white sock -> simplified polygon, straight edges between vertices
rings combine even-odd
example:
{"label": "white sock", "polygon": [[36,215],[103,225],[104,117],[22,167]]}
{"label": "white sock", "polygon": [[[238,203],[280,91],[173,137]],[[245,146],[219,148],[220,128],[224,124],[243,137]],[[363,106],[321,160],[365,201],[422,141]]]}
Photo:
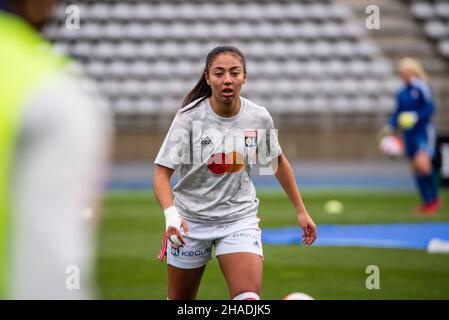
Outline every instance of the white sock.
{"label": "white sock", "polygon": [[244,292],[234,297],[233,300],[260,300],[260,298],[258,294],[253,292]]}

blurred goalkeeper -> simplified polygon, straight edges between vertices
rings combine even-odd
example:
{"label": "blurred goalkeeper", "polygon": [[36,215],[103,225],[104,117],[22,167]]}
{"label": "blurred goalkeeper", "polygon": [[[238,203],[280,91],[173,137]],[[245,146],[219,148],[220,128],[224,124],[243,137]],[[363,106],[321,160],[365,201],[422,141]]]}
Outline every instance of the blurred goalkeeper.
{"label": "blurred goalkeeper", "polygon": [[432,165],[432,160],[435,154],[436,132],[431,120],[435,110],[435,105],[431,90],[429,86],[426,82],[427,76],[422,66],[417,60],[410,58],[404,58],[399,62],[398,69],[400,76],[404,83],[398,91],[396,97],[397,102],[395,111],[392,115],[388,125],[384,127],[383,132],[388,136],[382,141],[386,146],[394,131],[398,130],[402,131],[405,153],[410,162],[411,167],[423,204],[417,208],[418,212],[424,214],[434,214],[439,210],[441,203],[438,192],[437,174]]}
{"label": "blurred goalkeeper", "polygon": [[0,0],[0,218],[0,299],[85,299],[93,297],[93,286],[90,277],[93,271],[94,231],[90,212],[97,201],[97,196],[100,190],[109,141],[109,116],[96,98],[95,90],[75,74],[74,66],[67,57],[56,54],[49,43],[40,36],[39,31],[50,13],[53,0]]}

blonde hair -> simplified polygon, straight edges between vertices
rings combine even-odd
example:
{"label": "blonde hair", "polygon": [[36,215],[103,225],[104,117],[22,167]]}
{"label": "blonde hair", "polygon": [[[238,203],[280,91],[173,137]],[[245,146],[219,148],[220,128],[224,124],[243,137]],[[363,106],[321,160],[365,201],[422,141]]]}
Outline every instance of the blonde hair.
{"label": "blonde hair", "polygon": [[428,76],[424,69],[422,65],[418,60],[408,57],[401,59],[398,64],[398,70],[408,70],[412,72],[414,76],[424,81],[428,79]]}

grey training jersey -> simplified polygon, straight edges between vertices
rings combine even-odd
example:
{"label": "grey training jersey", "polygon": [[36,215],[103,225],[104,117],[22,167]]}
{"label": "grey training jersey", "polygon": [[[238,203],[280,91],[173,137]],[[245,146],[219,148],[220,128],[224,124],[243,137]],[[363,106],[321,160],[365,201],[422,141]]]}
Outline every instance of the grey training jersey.
{"label": "grey training jersey", "polygon": [[[270,162],[282,153],[272,119],[266,108],[257,105],[241,96],[241,106],[238,114],[232,117],[222,117],[214,112],[207,98],[193,109],[189,109],[196,101],[177,112],[169,131],[155,160],[156,164],[179,171],[179,179],[173,189],[174,197],[174,204],[182,216],[190,220],[230,222],[243,218],[257,215],[259,201],[256,196],[254,185],[250,180],[252,165],[258,163],[266,168],[270,166]],[[264,170],[269,172],[273,170]]]}

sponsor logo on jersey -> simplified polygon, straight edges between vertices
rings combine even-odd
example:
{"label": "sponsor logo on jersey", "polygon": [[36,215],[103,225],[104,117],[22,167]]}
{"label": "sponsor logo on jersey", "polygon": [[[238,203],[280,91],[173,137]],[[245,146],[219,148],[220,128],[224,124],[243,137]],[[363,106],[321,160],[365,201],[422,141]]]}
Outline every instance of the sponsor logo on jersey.
{"label": "sponsor logo on jersey", "polygon": [[189,250],[182,250],[181,252],[181,256],[188,257],[200,256],[204,256],[210,253],[211,252],[211,248],[203,248],[205,249]]}
{"label": "sponsor logo on jersey", "polygon": [[177,248],[172,247],[171,250],[171,254],[174,256],[192,257],[199,256],[204,256],[210,253],[211,252],[211,248],[198,249],[188,250]]}
{"label": "sponsor logo on jersey", "polygon": [[212,139],[208,136],[205,137],[201,139],[201,144],[202,146],[207,145],[213,144]]}
{"label": "sponsor logo on jersey", "polygon": [[258,239],[258,236],[254,234],[243,232],[238,232],[240,233],[235,233],[231,236],[234,238],[249,238],[256,239],[256,243]]}
{"label": "sponsor logo on jersey", "polygon": [[180,251],[179,248],[171,247],[171,254],[174,256],[179,256]]}
{"label": "sponsor logo on jersey", "polygon": [[235,173],[240,171],[245,167],[244,157],[242,154],[236,151],[233,151],[228,153],[223,153],[221,152],[213,154],[210,158],[208,162],[208,168],[210,172],[216,175],[222,175],[226,173]]}

